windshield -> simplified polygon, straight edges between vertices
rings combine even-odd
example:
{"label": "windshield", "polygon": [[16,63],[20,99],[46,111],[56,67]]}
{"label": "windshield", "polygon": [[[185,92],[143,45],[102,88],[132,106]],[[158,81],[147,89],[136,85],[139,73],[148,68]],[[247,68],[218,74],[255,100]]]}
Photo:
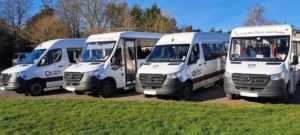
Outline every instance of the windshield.
{"label": "windshield", "polygon": [[82,62],[103,62],[107,60],[109,56],[110,56],[115,44],[115,42],[95,42],[91,43],[87,43],[84,47],[81,55],[79,61]]}
{"label": "windshield", "polygon": [[189,48],[190,45],[189,44],[185,44],[183,45],[163,45],[155,46],[148,60],[148,62],[184,62],[187,56],[187,55]]}
{"label": "windshield", "polygon": [[231,42],[231,46],[229,56],[231,61],[284,61],[286,58],[288,54],[289,48],[289,36],[266,36],[264,37],[248,37],[236,38],[232,38]]}
{"label": "windshield", "polygon": [[46,50],[47,49],[42,49],[38,50],[34,50],[30,53],[28,57],[26,57],[24,61],[23,60],[22,64],[32,64],[36,63],[36,62],[40,57]]}
{"label": "windshield", "polygon": [[17,59],[19,55],[18,54],[14,54],[13,57],[13,59]]}

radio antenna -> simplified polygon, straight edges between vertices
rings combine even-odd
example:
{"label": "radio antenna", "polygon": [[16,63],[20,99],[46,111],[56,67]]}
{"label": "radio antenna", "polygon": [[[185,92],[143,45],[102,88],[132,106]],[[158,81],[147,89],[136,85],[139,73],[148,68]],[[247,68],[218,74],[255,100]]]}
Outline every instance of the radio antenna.
{"label": "radio antenna", "polygon": [[285,17],[285,25],[286,23],[286,15]]}

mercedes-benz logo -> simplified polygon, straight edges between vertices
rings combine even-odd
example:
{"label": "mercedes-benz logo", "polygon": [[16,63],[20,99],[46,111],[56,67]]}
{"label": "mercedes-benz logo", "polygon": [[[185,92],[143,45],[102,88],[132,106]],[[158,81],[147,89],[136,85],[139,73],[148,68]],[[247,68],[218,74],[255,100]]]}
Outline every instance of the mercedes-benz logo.
{"label": "mercedes-benz logo", "polygon": [[246,83],[251,83],[253,78],[250,76],[246,76],[245,79]]}
{"label": "mercedes-benz logo", "polygon": [[151,82],[153,81],[153,78],[150,74],[148,77],[148,81]]}
{"label": "mercedes-benz logo", "polygon": [[73,75],[71,74],[69,74],[68,78],[71,79],[73,78]]}

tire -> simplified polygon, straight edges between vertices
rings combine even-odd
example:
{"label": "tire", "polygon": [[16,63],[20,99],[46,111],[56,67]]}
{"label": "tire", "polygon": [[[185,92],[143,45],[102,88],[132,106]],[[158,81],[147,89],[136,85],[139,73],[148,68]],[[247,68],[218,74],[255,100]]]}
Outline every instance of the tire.
{"label": "tire", "polygon": [[234,100],[237,99],[238,95],[237,95],[226,93],[226,97],[230,100]]}
{"label": "tire", "polygon": [[27,89],[28,94],[32,96],[36,96],[41,95],[44,91],[44,86],[42,82],[37,80],[35,80],[31,81],[28,85],[26,91]]}
{"label": "tire", "polygon": [[85,92],[79,91],[75,91],[72,93],[75,93],[77,95],[81,95],[85,94]]}
{"label": "tire", "polygon": [[189,83],[185,83],[182,88],[180,92],[179,99],[179,100],[183,100],[187,101],[190,100],[192,93],[192,87]]}
{"label": "tire", "polygon": [[115,88],[112,82],[107,80],[105,80],[100,86],[100,88],[98,92],[98,95],[102,97],[103,98],[107,98],[111,97],[114,93],[115,92]]}

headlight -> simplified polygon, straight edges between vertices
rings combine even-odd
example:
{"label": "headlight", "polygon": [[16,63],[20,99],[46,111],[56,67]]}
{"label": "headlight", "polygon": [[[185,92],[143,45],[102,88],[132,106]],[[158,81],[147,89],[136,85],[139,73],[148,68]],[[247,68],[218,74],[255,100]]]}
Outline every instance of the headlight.
{"label": "headlight", "polygon": [[232,77],[232,73],[227,71],[226,70],[224,76],[230,78]]}
{"label": "headlight", "polygon": [[181,71],[179,71],[174,73],[168,74],[167,75],[167,79],[173,79],[179,77],[181,75]]}
{"label": "headlight", "polygon": [[271,76],[271,80],[279,80],[283,79],[283,78],[285,74],[284,72],[280,72],[282,73],[272,74]]}
{"label": "headlight", "polygon": [[16,73],[11,73],[10,75],[12,78],[17,77],[22,77],[22,74],[25,72],[14,72]]}
{"label": "headlight", "polygon": [[101,74],[102,74],[104,70],[96,70],[94,71],[84,72],[84,76],[95,76],[99,79],[104,76],[101,76]]}

